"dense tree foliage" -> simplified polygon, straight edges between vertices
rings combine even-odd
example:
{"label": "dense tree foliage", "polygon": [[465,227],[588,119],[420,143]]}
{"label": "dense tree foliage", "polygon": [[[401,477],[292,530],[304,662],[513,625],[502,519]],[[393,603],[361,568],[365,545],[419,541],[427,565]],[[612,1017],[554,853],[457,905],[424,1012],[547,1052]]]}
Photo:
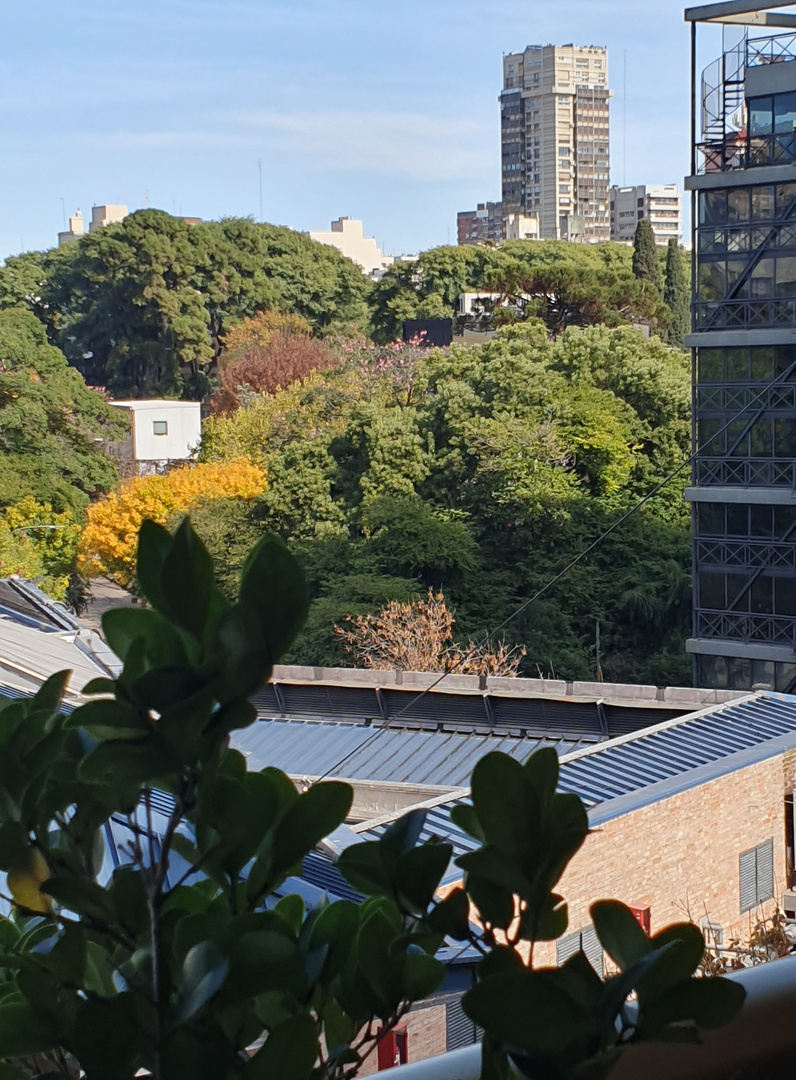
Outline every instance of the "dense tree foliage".
{"label": "dense tree foliage", "polygon": [[[627,327],[568,329],[554,342],[539,321],[504,328],[495,341],[481,347],[428,352],[407,365],[397,350],[391,361],[360,350],[343,367],[323,375],[316,373],[276,394],[253,397],[234,415],[209,421],[201,454],[209,461],[245,457],[266,469],[270,481],[261,499],[244,516],[224,502],[208,508],[196,526],[222,559],[224,535],[256,537],[265,525],[291,540],[307,570],[316,602],[293,657],[305,662],[347,662],[332,627],[347,615],[379,610],[387,601],[414,601],[428,588],[443,589],[456,614],[456,635],[477,640],[531,596],[687,455],[689,440],[689,363],[684,355]],[[688,530],[680,483],[666,489],[508,627],[506,640],[526,645],[525,671],[543,670],[570,677],[593,676],[595,623],[601,624],[605,676],[659,682],[688,680],[682,648],[688,602]]]}
{"label": "dense tree foliage", "polygon": [[[208,390],[225,334],[244,318],[269,307],[302,316],[316,332],[337,324],[366,324],[369,282],[356,265],[332,249],[291,230],[238,218],[193,225],[157,210],[142,210],[128,216],[124,221],[86,235],[77,243],[42,260],[44,270],[37,310],[70,360],[92,384],[106,385],[116,394],[203,396]],[[0,290],[28,296],[34,267],[8,263]]]}
{"label": "dense tree foliage", "polygon": [[12,506],[27,497],[49,504],[57,513],[68,509],[79,514],[91,498],[109,490],[118,479],[114,463],[102,450],[103,441],[121,437],[126,430],[126,420],[99,395],[87,388],[81,375],[68,365],[62,352],[48,344],[43,325],[27,310],[11,307],[0,312],[0,506]]}
{"label": "dense tree foliage", "polygon": [[663,286],[662,277],[655,237],[651,224],[648,219],[643,218],[638,221],[634,235],[632,265],[634,275],[640,282],[648,282],[655,286],[659,292]]}
{"label": "dense tree foliage", "polygon": [[580,245],[559,241],[528,242],[512,241],[496,249],[477,246],[443,247],[421,254],[417,262],[396,264],[384,275],[374,291],[372,302],[374,337],[383,342],[401,337],[401,323],[406,318],[453,317],[459,295],[465,291],[497,293],[494,303],[496,319],[542,318],[549,332],[557,335],[567,327],[598,324],[619,325],[637,321],[656,323],[666,317],[658,293],[649,291],[633,274],[631,251],[619,244]]}
{"label": "dense tree foliage", "polygon": [[670,312],[670,319],[666,334],[667,341],[676,348],[683,348],[685,335],[690,331],[691,322],[690,309],[690,289],[683,262],[684,256],[676,239],[671,237],[667,247],[663,299]]}

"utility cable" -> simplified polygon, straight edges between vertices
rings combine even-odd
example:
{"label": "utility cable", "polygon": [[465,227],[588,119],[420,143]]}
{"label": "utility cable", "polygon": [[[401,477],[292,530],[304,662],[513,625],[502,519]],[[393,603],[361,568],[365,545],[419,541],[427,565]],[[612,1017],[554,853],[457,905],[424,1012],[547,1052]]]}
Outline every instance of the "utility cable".
{"label": "utility cable", "polygon": [[[777,384],[786,380],[796,369],[796,361],[783,372],[773,378],[720,428],[706,440],[705,444],[688,456],[665,478],[661,481],[646,495],[626,511],[611,525],[534,594],[523,602],[497,626],[486,634],[476,647],[479,651],[486,647],[494,635],[504,628],[540,598],[571,571],[625,522],[651,500],[686,468],[695,462],[708,446],[721,435],[747,411],[772,390]],[[462,656],[443,672],[427,687],[413,696],[411,700],[383,725],[379,727],[361,744],[352,750],[318,777],[317,783],[326,778],[357,753],[365,748],[383,731],[389,729],[391,722],[397,720],[418,703],[426,695],[437,688],[447,676],[454,673],[465,657]]]}

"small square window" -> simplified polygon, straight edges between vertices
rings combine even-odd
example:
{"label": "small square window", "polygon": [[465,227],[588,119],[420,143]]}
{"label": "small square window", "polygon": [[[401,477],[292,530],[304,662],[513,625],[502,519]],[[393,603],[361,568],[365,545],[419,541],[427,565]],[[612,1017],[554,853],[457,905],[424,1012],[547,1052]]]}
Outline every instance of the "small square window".
{"label": "small square window", "polygon": [[164,436],[168,434],[168,422],[164,420],[155,420],[153,423],[153,434],[157,436]]}

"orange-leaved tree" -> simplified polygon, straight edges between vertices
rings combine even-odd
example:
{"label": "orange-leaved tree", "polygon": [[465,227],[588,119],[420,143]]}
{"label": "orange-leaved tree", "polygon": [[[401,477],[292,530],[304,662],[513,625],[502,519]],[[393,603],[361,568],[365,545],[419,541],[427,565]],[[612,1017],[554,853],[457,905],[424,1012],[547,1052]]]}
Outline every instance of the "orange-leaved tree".
{"label": "orange-leaved tree", "polygon": [[148,518],[162,524],[209,502],[227,498],[254,499],[263,492],[267,480],[264,470],[244,460],[236,460],[226,463],[186,465],[166,473],[136,477],[124,482],[118,491],[93,504],[87,511],[87,522],[81,538],[78,567],[88,577],[107,575],[126,588],[134,579],[138,532],[143,521]]}
{"label": "orange-leaved tree", "polygon": [[309,335],[312,331],[309,322],[300,315],[293,312],[283,312],[270,309],[266,309],[251,317],[246,317],[239,323],[229,329],[222,339],[223,350],[219,362],[222,368],[253,350],[262,348],[268,345],[274,335],[280,332]]}

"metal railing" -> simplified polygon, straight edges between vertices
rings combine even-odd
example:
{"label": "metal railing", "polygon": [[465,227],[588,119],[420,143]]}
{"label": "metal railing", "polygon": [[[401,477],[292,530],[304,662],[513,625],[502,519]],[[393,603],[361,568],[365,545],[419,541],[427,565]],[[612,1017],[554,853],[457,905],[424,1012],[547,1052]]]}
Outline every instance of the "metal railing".
{"label": "metal railing", "polygon": [[739,299],[702,302],[697,301],[694,306],[695,331],[705,328],[716,329],[746,329],[796,325],[796,298],[771,298],[769,299]]}
{"label": "metal railing", "polygon": [[[700,1032],[701,1045],[649,1043],[631,1047],[610,1074],[610,1080],[716,1080],[732,1076],[736,1080],[766,1080],[792,1075],[796,1051],[796,957],[790,957],[730,974],[729,978],[742,984],[748,994],[739,1016],[727,1027]],[[444,1055],[391,1069],[390,1080],[479,1080],[481,1072],[481,1049],[477,1044]]]}
{"label": "metal railing", "polygon": [[787,569],[796,573],[796,543],[780,543],[764,540],[756,541],[750,540],[698,539],[696,543],[697,562],[701,567],[705,564],[749,568],[766,567]]}
{"label": "metal railing", "polygon": [[796,647],[796,621],[793,617],[764,614],[759,615],[741,612],[721,612],[710,610],[696,609],[696,637],[754,643],[779,644]]}
{"label": "metal railing", "polygon": [[696,463],[695,480],[698,487],[723,486],[738,486],[787,487],[796,490],[796,463],[793,459],[749,458],[734,459],[717,456],[704,456],[700,455]]}

